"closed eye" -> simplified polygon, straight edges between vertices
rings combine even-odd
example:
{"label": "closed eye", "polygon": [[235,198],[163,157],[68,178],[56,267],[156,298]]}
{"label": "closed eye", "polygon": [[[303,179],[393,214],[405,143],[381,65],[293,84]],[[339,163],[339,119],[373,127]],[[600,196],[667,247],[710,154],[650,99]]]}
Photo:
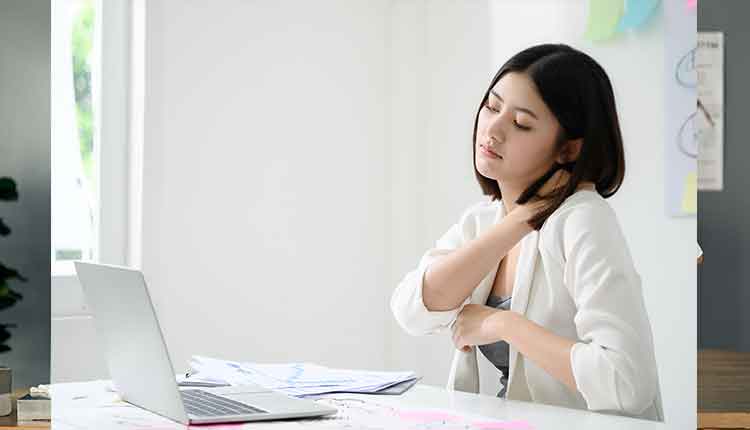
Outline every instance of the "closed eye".
{"label": "closed eye", "polygon": [[[516,120],[512,121],[514,122],[515,127],[522,130],[527,131],[531,129],[530,127],[523,126],[519,124]],[[499,110],[495,109],[488,104],[486,104],[482,107],[488,108],[487,109],[494,113],[499,113]]]}

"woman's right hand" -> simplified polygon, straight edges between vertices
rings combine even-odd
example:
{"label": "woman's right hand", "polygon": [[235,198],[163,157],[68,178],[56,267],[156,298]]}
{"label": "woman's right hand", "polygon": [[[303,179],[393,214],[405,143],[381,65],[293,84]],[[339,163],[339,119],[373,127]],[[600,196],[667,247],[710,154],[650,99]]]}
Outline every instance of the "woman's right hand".
{"label": "woman's right hand", "polygon": [[[553,174],[541,188],[537,194],[538,198],[543,198],[551,194],[559,188],[565,187],[570,179],[571,176],[569,172],[562,168],[560,168]],[[531,199],[534,200],[539,200],[537,199]]]}
{"label": "woman's right hand", "polygon": [[537,196],[531,199],[523,205],[519,205],[514,211],[519,210],[518,216],[522,217],[523,222],[527,221],[531,218],[548,203],[545,197],[549,196],[556,190],[566,186],[572,175],[564,169],[559,169],[550,177],[540,189],[537,194]]}

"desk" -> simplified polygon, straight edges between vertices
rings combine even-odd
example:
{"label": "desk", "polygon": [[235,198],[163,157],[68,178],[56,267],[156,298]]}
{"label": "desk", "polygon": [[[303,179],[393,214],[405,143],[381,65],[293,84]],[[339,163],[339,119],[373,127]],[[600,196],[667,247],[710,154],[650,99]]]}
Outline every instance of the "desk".
{"label": "desk", "polygon": [[750,428],[750,353],[715,350],[698,350],[698,428],[705,429]]}
{"label": "desk", "polygon": [[[529,422],[534,430],[555,429],[600,430],[663,430],[668,427],[661,423],[531,403],[500,399],[495,397],[457,392],[449,392],[442,388],[419,384],[403,395],[397,396],[389,395],[337,394],[335,398],[352,399],[359,399],[401,409],[426,409],[430,408],[449,409],[455,414],[468,415],[479,415],[494,419],[511,421],[522,420]],[[92,395],[98,390],[106,393],[102,380],[88,383],[62,384],[53,387],[53,429],[80,429],[115,430],[124,429],[123,421],[92,420],[92,416],[98,414],[103,415],[113,408],[96,408],[84,405],[84,400],[72,400],[83,392]],[[341,428],[330,421],[314,423],[307,419],[302,427],[299,421],[286,421],[287,425],[277,422],[267,427],[279,430],[296,427],[314,429],[322,428],[320,423],[331,429]],[[184,429],[185,427],[155,416],[159,429]],[[152,415],[131,406],[123,406],[121,412],[127,412],[126,408],[132,413]],[[247,424],[248,429],[263,430],[266,426],[260,423]],[[202,429],[209,430],[212,426],[201,426]],[[119,412],[120,418],[129,414]],[[144,419],[133,415],[136,421]]]}

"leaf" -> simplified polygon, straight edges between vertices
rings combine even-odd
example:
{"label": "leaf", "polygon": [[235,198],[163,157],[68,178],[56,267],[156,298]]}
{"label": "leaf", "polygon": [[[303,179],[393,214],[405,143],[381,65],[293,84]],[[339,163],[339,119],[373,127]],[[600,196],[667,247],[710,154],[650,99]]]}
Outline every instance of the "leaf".
{"label": "leaf", "polygon": [[27,281],[27,279],[21,275],[14,269],[7,267],[0,262],[0,282],[5,281],[9,279],[17,279],[21,281]]}
{"label": "leaf", "polygon": [[6,177],[0,177],[0,200],[13,201],[18,200],[18,195],[15,182],[12,178]]}
{"label": "leaf", "polygon": [[8,308],[14,306],[16,302],[22,298],[21,295],[11,290],[11,294],[4,296],[0,296],[0,311]]}
{"label": "leaf", "polygon": [[3,222],[2,218],[0,218],[0,236],[6,236],[10,234],[11,232],[10,228]]}

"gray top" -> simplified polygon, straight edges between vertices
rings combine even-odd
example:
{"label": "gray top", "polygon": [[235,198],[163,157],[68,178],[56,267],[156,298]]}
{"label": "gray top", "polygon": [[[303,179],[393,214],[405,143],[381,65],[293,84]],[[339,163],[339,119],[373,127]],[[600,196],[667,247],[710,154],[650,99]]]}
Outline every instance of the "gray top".
{"label": "gray top", "polygon": [[[505,397],[508,379],[509,363],[509,345],[504,341],[499,341],[494,343],[485,345],[480,345],[479,349],[488,359],[492,363],[502,372],[501,381],[503,387],[497,395],[497,397]],[[495,308],[505,310],[509,310],[511,305],[511,297],[504,298],[494,296],[490,294],[485,305]]]}

